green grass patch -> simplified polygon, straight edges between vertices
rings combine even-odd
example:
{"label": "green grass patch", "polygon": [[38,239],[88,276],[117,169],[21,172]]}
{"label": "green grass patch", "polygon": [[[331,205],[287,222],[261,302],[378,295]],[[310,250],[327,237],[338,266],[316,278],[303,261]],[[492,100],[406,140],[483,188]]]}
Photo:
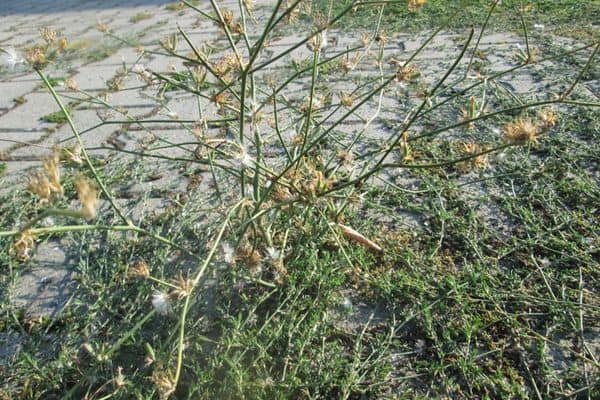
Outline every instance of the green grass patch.
{"label": "green grass patch", "polygon": [[129,22],[134,23],[136,23],[144,20],[151,19],[153,15],[151,13],[147,12],[140,12],[130,17]]}
{"label": "green grass patch", "polygon": [[[600,306],[593,294],[599,292],[598,239],[600,188],[590,174],[597,169],[600,114],[592,110],[574,118],[562,117],[556,130],[536,147],[509,150],[503,163],[490,171],[458,171],[452,167],[406,173],[403,178],[422,182],[415,192],[385,186],[365,192],[363,203],[346,209],[344,221],[386,249],[382,255],[372,253],[336,234],[320,213],[290,209],[275,226],[291,230],[283,260],[286,271],[276,277],[268,261],[256,271],[246,263],[253,255],[240,255],[235,264],[226,266],[220,254],[212,267],[222,269],[217,280],[209,282],[195,299],[186,336],[186,368],[176,396],[203,398],[386,398],[401,393],[404,398],[441,397],[452,393],[455,398],[526,398],[540,385],[554,398],[598,383],[582,371],[594,364],[581,345],[596,346]],[[135,325],[148,318],[154,283],[129,272],[137,259],[146,260],[153,275],[176,280],[184,266],[195,264],[158,244],[134,235],[126,239],[117,233],[90,232],[61,234],[65,242],[80,243],[83,256],[76,267],[78,288],[68,312],[53,320],[31,320],[19,311],[4,321],[4,333],[25,326],[29,332],[15,361],[3,373],[6,393],[51,396],[68,392],[76,398],[115,378],[119,369],[128,385],[110,388],[119,398],[156,396],[155,382],[171,359],[174,317],[151,316],[138,330]],[[192,194],[187,206],[173,204],[145,222],[157,232],[170,232],[182,246],[204,246],[211,238],[195,225],[207,194]],[[1,226],[11,226],[35,212],[36,205],[28,197],[11,194],[3,199]],[[99,167],[107,183],[150,180],[150,172],[138,164]],[[2,280],[6,286],[21,267],[7,255],[11,242],[2,238],[4,270]],[[444,143],[433,143],[418,152],[433,155],[449,151]],[[49,333],[61,339],[58,348],[45,345]],[[421,222],[416,229],[406,224],[408,215]],[[262,285],[257,279],[279,283],[274,287]],[[176,313],[182,301],[171,299]],[[181,220],[179,206],[188,210]],[[581,314],[584,322],[582,333],[578,325]],[[555,369],[555,363],[564,363],[564,369]],[[25,390],[18,382],[30,381]]]}
{"label": "green grass patch", "polygon": [[[388,32],[419,32],[445,24],[451,30],[463,30],[472,26],[479,26],[484,22],[493,2],[485,0],[459,0],[455,1],[429,0],[423,7],[410,11],[405,2],[397,2],[386,5],[381,26]],[[562,0],[540,0],[533,2],[527,2],[524,17],[529,30],[533,30],[533,24],[544,25],[544,31],[581,39],[596,40],[600,39],[600,33],[596,24],[600,17],[599,5],[594,1]],[[517,0],[504,0],[495,9],[489,25],[492,29],[505,31],[509,29],[515,31],[522,31],[520,16],[522,2]],[[357,11],[352,13],[343,20],[344,29],[373,27],[378,15],[377,7],[359,7]],[[335,1],[333,8],[335,14],[351,4],[350,0]],[[323,12],[327,11],[329,2],[325,0],[315,0],[314,4]]]}
{"label": "green grass patch", "polygon": [[65,113],[61,110],[58,111],[54,112],[53,112],[43,116],[39,118],[41,119],[39,120],[50,123],[54,123],[61,124],[67,122],[67,117]]}
{"label": "green grass patch", "polygon": [[63,86],[66,79],[67,78],[62,77],[48,77],[48,82],[54,87]]}

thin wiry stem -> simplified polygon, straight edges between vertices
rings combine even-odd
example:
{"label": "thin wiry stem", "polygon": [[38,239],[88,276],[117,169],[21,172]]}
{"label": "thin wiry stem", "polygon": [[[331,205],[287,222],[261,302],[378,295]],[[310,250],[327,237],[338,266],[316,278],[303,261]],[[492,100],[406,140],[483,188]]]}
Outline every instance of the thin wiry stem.
{"label": "thin wiry stem", "polygon": [[194,290],[197,286],[200,280],[204,274],[214,255],[220,243],[226,228],[229,226],[230,219],[241,203],[241,201],[231,208],[224,221],[218,233],[210,250],[205,259],[199,267],[193,280],[189,292],[186,297],[180,317],[180,330],[178,346],[177,361],[176,370],[174,380],[174,386],[176,387],[179,381],[183,362],[183,355],[185,336],[185,326],[191,298]]}
{"label": "thin wiry stem", "polygon": [[588,59],[585,66],[580,70],[578,75],[574,81],[571,85],[561,96],[564,99],[569,96],[579,82],[587,71],[591,68],[593,60],[594,60],[600,48],[600,42],[595,46],[594,50]]}
{"label": "thin wiry stem", "polygon": [[234,53],[240,68],[243,68],[244,64],[243,59],[239,52],[231,34],[230,30],[225,21],[220,9],[215,0],[210,0],[210,2],[216,14],[217,14],[219,23],[224,31],[231,49]]}
{"label": "thin wiry stem", "polygon": [[523,2],[524,1],[521,1],[520,6],[520,10],[519,14],[524,36],[526,47],[527,58],[526,63],[529,63],[532,58],[531,51],[529,43],[528,32],[524,17],[525,10],[525,6]]}
{"label": "thin wiry stem", "polygon": [[39,69],[35,69],[47,88],[50,92],[67,120],[67,121],[81,148],[81,153],[86,164],[100,189],[112,207],[120,218],[128,225],[132,225],[132,223],[125,215],[116,204],[115,201],[99,176],[86,150],[78,130],[75,125],[68,110],[52,86],[43,72]]}
{"label": "thin wiry stem", "polygon": [[475,45],[471,53],[471,55],[465,71],[464,77],[466,78],[469,72],[474,58],[484,33],[486,29],[490,19],[493,12],[497,6],[502,0],[495,0],[489,9],[488,14],[487,12],[486,18],[481,29],[478,37],[475,43]]}
{"label": "thin wiry stem", "polygon": [[403,128],[401,134],[398,134],[382,155],[379,160],[373,168],[374,169],[378,169],[385,161],[391,152],[402,139],[402,134],[408,130],[416,120],[419,114],[428,103],[428,99],[434,95],[439,88],[458,65],[462,59],[472,39],[474,32],[471,28],[469,36],[459,55],[451,66],[437,83],[432,90],[427,93],[426,97],[412,117],[409,117]]}
{"label": "thin wiry stem", "polygon": [[[267,61],[253,68],[250,72],[252,73],[263,69],[273,63],[286,56],[300,47],[304,45],[310,41],[314,37],[320,34],[329,27],[327,26],[318,29],[309,36],[303,39],[294,45],[285,50],[276,56],[272,57]],[[335,17],[330,21],[328,25],[330,26],[339,20],[346,14],[351,11],[357,1],[355,1],[350,5],[343,10]]]}

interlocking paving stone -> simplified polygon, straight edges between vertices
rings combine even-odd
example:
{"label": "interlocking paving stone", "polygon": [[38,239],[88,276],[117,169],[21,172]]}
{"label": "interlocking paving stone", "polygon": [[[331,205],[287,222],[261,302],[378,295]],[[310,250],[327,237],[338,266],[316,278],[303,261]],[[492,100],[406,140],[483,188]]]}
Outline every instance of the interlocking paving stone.
{"label": "interlocking paving stone", "polygon": [[[173,129],[171,130],[153,130],[152,133],[157,139],[152,145],[148,147],[146,151],[152,154],[161,155],[171,157],[193,158],[193,151],[196,149],[198,140],[193,134],[186,130],[180,129]],[[188,143],[184,145],[176,146],[180,143]]]}
{"label": "interlocking paving stone", "polygon": [[[228,52],[228,43],[213,22],[198,19],[199,15],[192,10],[177,12],[166,9],[166,2],[157,0],[107,0],[100,2],[89,0],[67,0],[59,2],[25,0],[11,3],[0,10],[0,36],[14,34],[17,47],[22,41],[39,40],[39,28],[48,25],[67,35],[76,35],[69,40],[91,40],[89,48],[82,52],[81,58],[69,65],[51,64],[47,72],[54,76],[67,76],[71,74],[66,68],[76,66],[78,70],[74,76],[80,87],[98,94],[107,90],[107,82],[118,74],[123,64],[130,69],[138,60],[138,51],[132,46],[124,45],[106,58],[84,65],[86,58],[100,47],[114,45],[94,27],[99,22],[107,23],[112,32],[133,37],[143,34],[140,40],[146,49],[161,50],[158,41],[177,31],[176,22],[185,30],[196,45],[212,40],[215,50],[210,57],[212,63]],[[22,130],[42,130],[53,126],[37,121],[40,116],[58,109],[47,92],[39,91],[25,96],[31,101],[13,108],[11,89],[17,96],[37,88],[39,77],[21,70],[0,73],[0,93],[10,93],[0,99],[0,129],[13,135]],[[157,87],[143,88],[145,83],[130,73],[123,81],[125,90],[109,93],[108,101],[111,105],[127,111],[127,116],[142,119],[169,119],[171,110],[182,120],[199,118],[195,97],[179,92],[167,92],[164,99],[157,99]],[[444,32],[433,39],[414,60],[418,67],[427,71],[423,75],[426,82],[434,83],[454,60],[464,41],[464,36]],[[408,107],[415,98],[406,96],[408,89],[401,84],[391,84],[381,100],[379,115],[386,123],[373,123],[363,138],[371,140],[385,139],[405,116],[397,108]],[[490,33],[482,37],[480,47],[490,62],[489,72],[515,66],[514,52],[523,44],[523,38],[511,33]],[[425,41],[426,35],[391,34],[384,50],[384,70],[386,74],[393,72],[392,60],[405,60]],[[376,44],[364,57],[356,70],[339,79],[322,78],[332,93],[335,102],[339,102],[339,92],[353,89],[353,80],[378,73]],[[551,82],[531,77],[536,67],[505,76],[509,92],[530,95],[548,84],[557,85],[561,82]],[[284,70],[292,65],[292,60],[303,65],[313,57],[306,45],[300,47],[268,66],[265,73],[279,82],[290,72]],[[264,55],[258,60],[259,64],[280,55],[299,40],[299,33],[286,26],[279,36],[270,39]],[[323,56],[329,56],[360,43],[360,32],[354,35],[333,30],[329,33],[330,41]],[[377,110],[376,102],[372,101],[335,130],[341,135],[355,135],[365,120]],[[148,69],[155,72],[185,71],[182,63],[169,57],[156,55],[138,61]],[[100,107],[82,103],[74,115],[75,119],[94,121],[104,118],[121,120],[127,118],[117,113],[104,110]],[[281,92],[295,107],[299,107],[309,94],[306,76],[296,84],[290,85]],[[139,136],[145,128],[166,132],[182,128],[177,123],[149,124],[144,128],[134,123],[124,127]],[[103,128],[85,138],[92,145],[102,145],[119,125]],[[63,126],[42,140],[44,147],[71,136],[69,127]],[[256,1],[255,15],[260,21],[275,3],[271,0]],[[201,102],[207,110],[203,115],[209,119],[219,118],[212,103],[204,98]],[[237,17],[239,13],[238,0],[219,1],[221,8],[232,10]],[[133,23],[129,20],[140,12],[147,12],[152,18]],[[598,94],[598,80],[585,83],[587,91]],[[576,47],[576,41],[556,39],[566,49]],[[181,39],[177,50],[183,54],[189,51],[187,44]],[[249,26],[250,34],[255,36],[261,32],[261,25]],[[287,141],[294,134],[293,127],[283,127]],[[29,147],[30,155],[41,155],[43,148]],[[211,9],[209,2],[201,2],[199,7],[207,12]],[[28,148],[19,148],[14,154],[25,156]],[[65,88],[56,87],[66,97],[72,95]],[[280,116],[289,118],[289,113],[282,109]],[[532,31],[531,44],[535,46],[536,36]],[[461,75],[458,70],[449,80]],[[0,151],[8,147],[0,142]],[[271,117],[268,106],[263,111]],[[81,101],[81,95],[72,96]],[[85,121],[80,128],[88,127]],[[334,115],[343,115],[341,110]],[[26,141],[35,140],[28,136]],[[245,52],[244,45],[239,50]]]}
{"label": "interlocking paving stone", "polygon": [[48,93],[33,93],[25,96],[26,102],[14,108],[8,113],[0,117],[0,131],[13,130],[34,130],[41,131],[45,129],[54,127],[56,123],[47,122],[39,119],[49,114],[61,110]]}
{"label": "interlocking paving stone", "polygon": [[98,90],[107,89],[107,82],[115,76],[116,70],[115,66],[109,65],[94,65],[91,64],[80,67],[78,73],[72,77],[78,85],[81,90]]}
{"label": "interlocking paving stone", "polygon": [[0,82],[0,108],[12,108],[15,104],[14,99],[25,95],[31,92],[35,89],[40,85],[39,81],[13,82]]}
{"label": "interlocking paving stone", "polygon": [[[113,132],[119,129],[119,125],[105,125],[97,126],[103,121],[94,110],[77,110],[71,115],[74,123],[79,132],[83,132],[81,136],[84,146],[92,148],[90,154],[104,157],[108,156],[110,151],[96,148],[108,145],[107,142]],[[52,147],[58,143],[61,147],[72,146],[76,143],[76,139],[69,124],[63,124],[54,132],[48,134],[40,141],[36,142],[36,146],[26,146],[12,152],[11,155],[16,158],[33,157],[40,158],[52,154]]]}
{"label": "interlocking paving stone", "polygon": [[30,264],[31,268],[25,271],[11,291],[11,303],[17,307],[23,308],[27,317],[50,316],[56,316],[68,302],[74,288],[73,273],[73,267],[78,261],[78,255],[65,252],[64,245],[58,242],[50,241],[39,245]]}
{"label": "interlocking paving stone", "polygon": [[10,131],[0,131],[0,154],[7,152],[11,149],[22,145],[28,143],[33,143],[38,141],[48,134],[45,132]]}

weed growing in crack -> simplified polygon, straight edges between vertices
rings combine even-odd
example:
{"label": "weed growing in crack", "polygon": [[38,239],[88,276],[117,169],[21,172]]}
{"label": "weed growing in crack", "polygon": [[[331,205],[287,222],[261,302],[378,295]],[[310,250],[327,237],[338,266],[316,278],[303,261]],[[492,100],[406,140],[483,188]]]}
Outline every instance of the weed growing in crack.
{"label": "weed growing in crack", "polygon": [[[373,226],[361,226],[359,211],[370,208],[366,200],[390,174],[426,171],[422,182],[436,182],[448,166],[464,173],[489,166],[491,156],[518,145],[533,150],[557,125],[558,114],[552,107],[566,106],[588,109],[599,105],[570,96],[598,54],[598,44],[571,51],[591,51],[587,63],[575,73],[568,88],[558,95],[505,103],[488,89],[498,80],[544,60],[527,45],[512,68],[485,76],[470,63],[480,44],[471,28],[450,63],[438,75],[421,70],[417,58],[444,28],[432,32],[414,51],[389,57],[385,50],[392,40],[380,25],[388,3],[353,1],[336,13],[331,1],[327,13],[316,12],[307,1],[277,1],[264,16],[248,1],[239,1],[239,10],[227,10],[216,0],[210,0],[209,8],[185,1],[166,6],[174,12],[189,8],[219,31],[211,43],[195,43],[183,28],[161,41],[162,50],[142,50],[142,54],[172,58],[174,71],[155,71],[136,62],[109,85],[111,92],[122,92],[124,79],[131,74],[167,104],[161,111],[166,118],[136,118],[113,106],[132,133],[150,137],[135,150],[122,145],[114,151],[135,156],[137,161],[159,160],[182,166],[191,183],[169,208],[149,222],[136,220],[117,198],[118,174],[108,174],[94,160],[67,107],[44,72],[47,48],[37,46],[25,57],[56,101],[76,140],[79,163],[62,164],[70,181],[63,191],[60,150],[44,163],[44,170],[31,175],[28,188],[42,200],[36,215],[0,233],[0,237],[12,237],[13,254],[22,260],[33,255],[36,238],[73,232],[103,236],[104,241],[127,241],[128,249],[113,256],[125,271],[114,271],[115,289],[141,302],[131,307],[135,320],[118,333],[106,328],[107,342],[87,347],[105,381],[77,380],[75,367],[69,373],[74,383],[68,394],[127,395],[222,398],[254,397],[345,398],[386,396],[406,380],[433,379],[437,374],[444,375],[446,395],[496,397],[526,393],[514,387],[531,364],[516,354],[495,379],[492,365],[475,363],[471,354],[471,337],[486,324],[460,313],[461,295],[468,284],[481,285],[487,278],[475,273],[457,284],[458,268],[445,243],[467,239],[451,232],[468,230],[453,223],[451,205],[459,202],[448,188],[448,202],[440,201],[431,224],[441,232],[439,239],[404,237]],[[405,289],[408,313],[394,313],[391,301],[386,319],[372,311],[360,328],[349,333],[334,322],[335,305],[355,309],[342,288],[353,288],[385,301]],[[398,336],[419,344],[410,354],[440,362],[428,371],[399,377],[392,356],[402,356]],[[379,18],[371,33],[339,43],[345,20],[358,8],[370,8]],[[195,96],[197,111],[191,119],[169,109],[166,100],[174,93]],[[470,332],[446,320],[448,330],[439,333],[434,316],[446,312],[469,319]],[[156,124],[194,134],[192,143],[156,136]],[[465,337],[467,350],[445,348],[448,331]],[[185,271],[166,268],[170,255],[189,259],[192,266]],[[214,320],[207,320],[209,280],[216,279]],[[54,204],[75,192],[82,206],[75,209]],[[440,282],[416,281],[410,270],[427,271]],[[400,112],[391,123],[383,111],[391,101]],[[411,241],[426,248],[427,258],[412,254]],[[291,43],[279,46],[290,26],[296,32]],[[41,33],[48,47],[57,40],[49,30]],[[412,337],[403,330],[412,324],[424,337]],[[40,221],[50,215],[58,218],[53,226],[40,226]],[[509,346],[481,337],[492,355],[494,346]],[[417,13],[426,1],[409,1],[410,10]],[[152,382],[152,387],[130,388],[127,382]],[[88,100],[111,109],[110,101],[96,97]],[[398,189],[403,202],[414,189]],[[447,145],[445,154],[435,153],[439,141]],[[482,315],[495,307],[483,300]],[[403,283],[399,287],[385,280],[391,276]],[[507,388],[489,385],[511,379]],[[456,368],[459,381],[445,375]],[[452,115],[451,121],[435,119],[445,113]],[[467,306],[477,308],[477,299],[469,298]],[[87,225],[70,224],[70,220],[87,220]],[[165,155],[165,150],[180,150],[177,156]],[[155,334],[149,326],[154,321],[160,326]],[[594,359],[589,351],[583,355],[587,363]],[[493,135],[478,135],[485,126]],[[73,81],[69,89],[81,92]],[[107,26],[100,28],[114,38]],[[147,255],[135,253],[146,247]],[[192,171],[201,168],[201,178]],[[538,334],[532,327],[526,335]]]}

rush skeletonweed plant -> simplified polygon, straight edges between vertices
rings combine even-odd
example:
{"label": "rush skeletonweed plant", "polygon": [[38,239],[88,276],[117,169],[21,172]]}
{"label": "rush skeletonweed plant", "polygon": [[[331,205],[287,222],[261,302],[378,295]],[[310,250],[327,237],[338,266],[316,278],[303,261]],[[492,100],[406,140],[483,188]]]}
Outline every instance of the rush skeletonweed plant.
{"label": "rush skeletonweed plant", "polygon": [[[282,356],[273,373],[282,386],[271,377],[215,389],[215,377],[226,376],[227,382],[237,382],[229,368],[242,380],[253,375],[243,366],[250,357],[259,361],[273,356],[266,348],[247,348],[238,359],[225,360],[212,375],[192,369],[192,359],[209,347],[215,351],[232,351],[234,344],[214,343],[207,337],[203,345],[188,340],[198,323],[199,291],[205,276],[228,272],[245,284],[273,292],[293,278],[287,259],[303,236],[327,237],[326,246],[340,250],[340,264],[356,267],[344,245],[359,245],[370,258],[384,257],[386,247],[348,224],[346,214],[362,202],[364,193],[392,174],[415,169],[431,169],[454,165],[459,171],[487,168],[490,156],[517,145],[534,148],[556,125],[561,107],[595,107],[570,96],[592,64],[599,45],[579,47],[571,52],[590,52],[589,59],[562,93],[516,102],[507,106],[480,95],[496,81],[544,60],[527,47],[512,67],[487,75],[472,70],[469,58],[476,53],[486,25],[465,33],[453,58],[438,75],[419,69],[418,58],[444,29],[433,30],[414,51],[391,55],[385,50],[393,38],[380,24],[388,2],[352,1],[339,12],[319,13],[309,0],[272,1],[260,6],[249,0],[239,1],[237,9],[227,9],[217,0],[192,3],[187,1],[168,6],[178,12],[189,8],[202,23],[217,29],[214,39],[199,43],[182,27],[162,40],[154,50],[139,48],[140,56],[171,57],[174,67],[168,72],[149,69],[140,62],[123,66],[121,76],[111,81],[110,91],[118,92],[129,77],[163,100],[176,93],[195,97],[197,108],[190,119],[165,105],[154,122],[128,115],[99,96],[88,99],[119,114],[140,136],[139,147],[113,149],[145,161],[162,160],[186,163],[189,170],[200,166],[204,172],[200,191],[209,211],[200,233],[186,232],[192,242],[201,236],[203,245],[187,247],[188,240],[168,229],[159,230],[136,220],[116,197],[120,183],[107,181],[59,93],[50,84],[43,68],[60,54],[66,42],[50,29],[41,30],[42,42],[22,56],[13,48],[4,49],[2,56],[8,69],[24,63],[37,72],[57,103],[73,133],[73,147],[55,148],[51,157],[43,160],[43,168],[30,174],[26,187],[36,196],[37,215],[1,235],[13,237],[13,255],[23,261],[33,256],[38,238],[71,231],[103,231],[134,234],[191,258],[194,266],[171,276],[156,275],[149,260],[138,259],[128,267],[128,283],[149,282],[155,291],[146,299],[151,311],[170,323],[170,333],[156,340],[161,343],[161,355],[148,356],[148,380],[162,398],[182,396],[191,389],[190,378],[205,380],[207,391],[238,398],[245,389],[254,393],[292,393],[309,398],[309,390],[287,378],[305,367]],[[383,373],[364,364],[325,394],[346,399],[362,385],[375,391],[366,377]],[[344,21],[358,8],[370,8],[379,18],[372,31],[354,34],[344,31]],[[280,334],[287,346],[316,354],[327,344],[296,338],[294,328]],[[456,148],[459,156],[449,159],[430,158],[425,150],[431,140],[446,140]],[[142,331],[148,315],[102,353],[110,358]],[[167,127],[180,129],[194,136],[194,142],[178,143],[173,139],[157,139],[154,131]],[[191,176],[186,197],[177,199],[182,220],[199,183]],[[389,103],[406,105],[392,124],[383,109]],[[434,127],[430,122],[440,113],[453,113],[455,120]],[[264,325],[273,319],[296,318],[276,310],[259,318]],[[232,322],[244,336],[244,328],[259,323],[250,319]],[[417,13],[427,2],[412,0],[405,6]],[[164,156],[165,149],[183,149],[184,156]],[[117,38],[106,23],[98,28],[113,38]],[[73,79],[67,81],[69,90],[82,93]],[[305,294],[291,293],[285,301],[293,302]],[[475,135],[485,124],[493,134]],[[54,217],[55,225],[41,225],[46,217]],[[114,386],[115,392],[128,389],[126,383]],[[362,352],[359,341],[354,351],[357,358]],[[145,133],[151,137],[146,143],[141,138]],[[319,297],[319,287],[310,294]],[[299,326],[304,319],[292,321]]]}

